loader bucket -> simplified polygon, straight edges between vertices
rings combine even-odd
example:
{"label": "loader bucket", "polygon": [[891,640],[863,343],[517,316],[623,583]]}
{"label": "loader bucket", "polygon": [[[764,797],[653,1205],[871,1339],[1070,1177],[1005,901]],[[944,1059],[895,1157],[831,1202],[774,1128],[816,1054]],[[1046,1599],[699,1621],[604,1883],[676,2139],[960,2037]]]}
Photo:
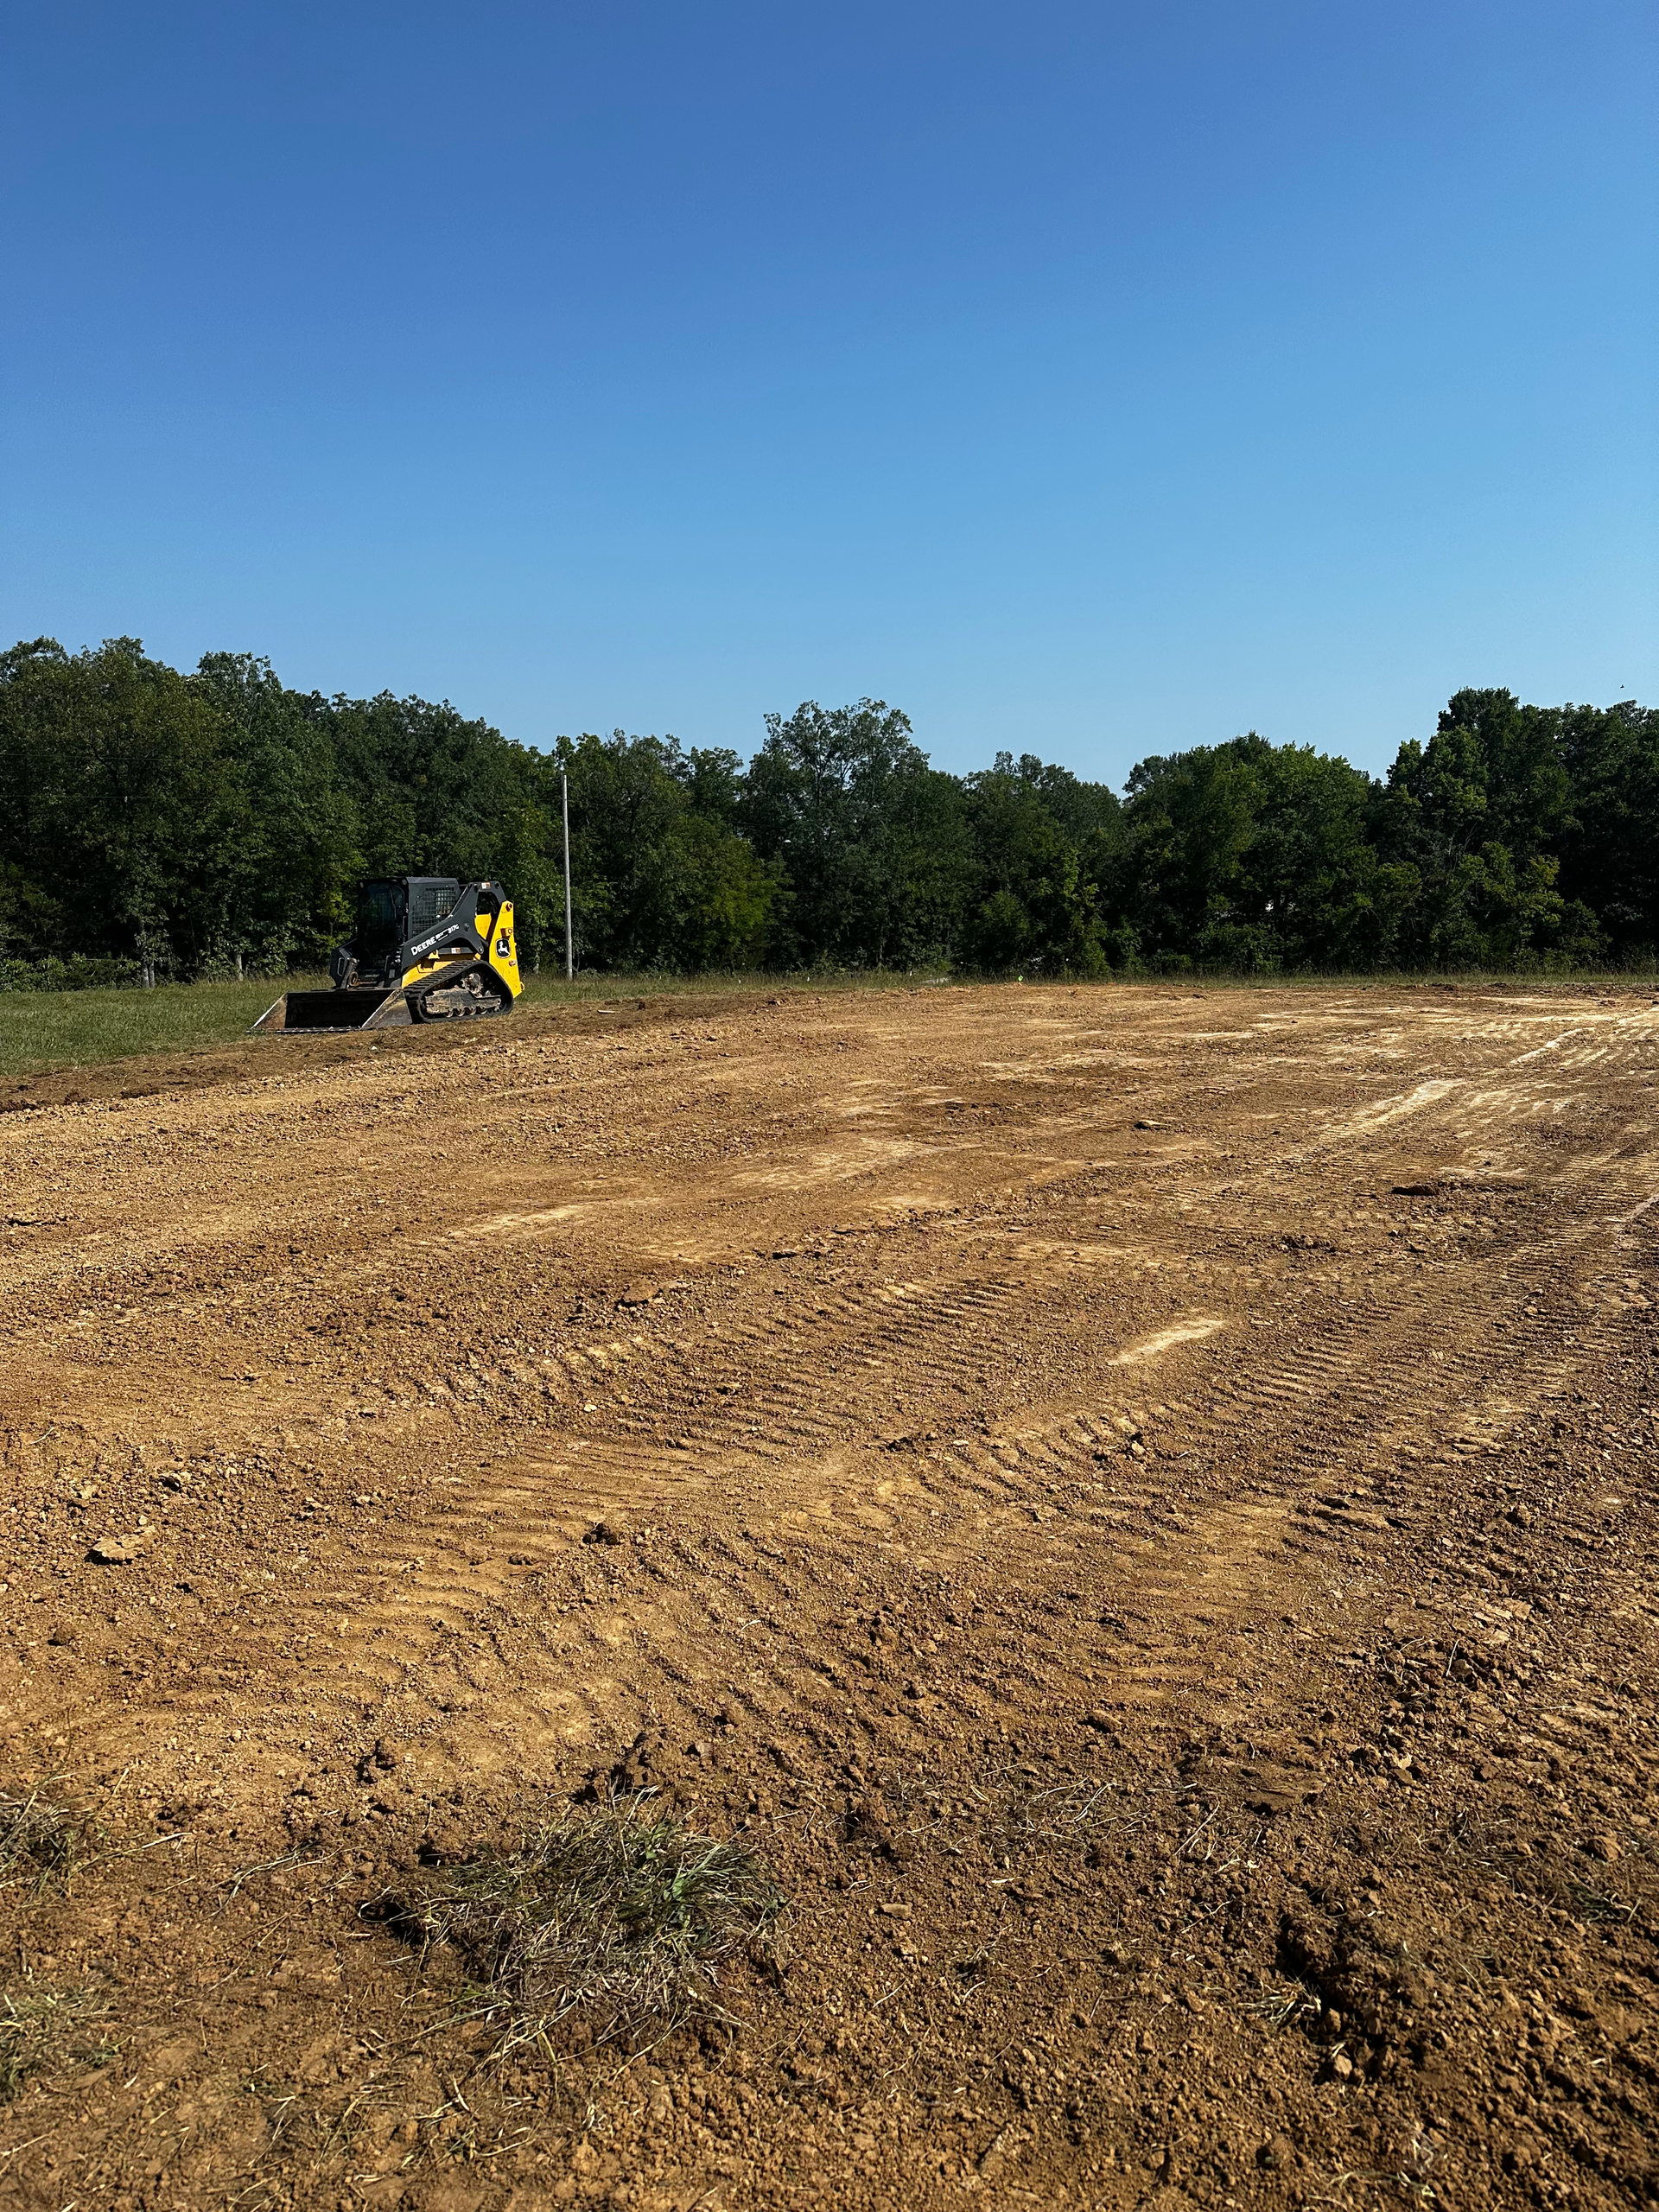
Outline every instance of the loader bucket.
{"label": "loader bucket", "polygon": [[326,1033],[411,1025],[412,1016],[401,987],[388,990],[378,988],[351,988],[291,992],[277,1001],[252,1027],[257,1033]]}

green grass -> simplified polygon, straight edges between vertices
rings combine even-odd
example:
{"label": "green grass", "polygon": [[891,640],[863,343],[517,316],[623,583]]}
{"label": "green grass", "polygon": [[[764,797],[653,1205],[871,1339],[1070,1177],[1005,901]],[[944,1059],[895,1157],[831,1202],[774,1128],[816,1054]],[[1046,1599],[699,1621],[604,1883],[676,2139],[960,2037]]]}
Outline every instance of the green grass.
{"label": "green grass", "polygon": [[[0,995],[0,1077],[19,1077],[48,1071],[97,1065],[135,1056],[190,1051],[227,1043],[240,1038],[286,986],[270,981],[163,985],[152,989],[95,989],[69,992],[6,992]],[[294,978],[296,987],[316,986],[327,978]]]}
{"label": "green grass", "polygon": [[[274,979],[65,992],[0,992],[0,1080],[100,1065],[139,1056],[191,1052],[238,1042],[284,989],[327,988],[327,976],[297,976]],[[569,983],[556,972],[528,976],[523,1007],[537,1010],[620,1002],[687,992],[703,999],[778,986],[778,979],[758,976],[667,976],[587,974]],[[867,977],[849,975],[810,982],[810,989],[901,985],[910,978],[894,974]],[[272,1038],[270,1049],[281,1052],[282,1039]]]}

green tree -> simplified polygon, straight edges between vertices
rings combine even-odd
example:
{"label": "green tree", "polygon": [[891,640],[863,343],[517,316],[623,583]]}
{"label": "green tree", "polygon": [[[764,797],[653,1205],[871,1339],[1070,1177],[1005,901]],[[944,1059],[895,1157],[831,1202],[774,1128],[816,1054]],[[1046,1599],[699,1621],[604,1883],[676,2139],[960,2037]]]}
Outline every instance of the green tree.
{"label": "green tree", "polygon": [[179,964],[177,938],[188,933],[195,868],[232,833],[237,779],[226,763],[223,728],[211,702],[176,671],[144,656],[140,640],[123,637],[71,657],[50,639],[16,647],[0,662],[0,772],[5,803],[5,863],[35,887],[28,907],[54,939],[41,950],[130,956],[149,982]]}
{"label": "green tree", "polygon": [[864,700],[832,710],[806,701],[789,716],[768,715],[766,740],[750,765],[742,817],[759,854],[783,871],[791,889],[789,950],[804,965],[906,966],[944,954],[954,938],[969,858],[969,832],[957,780],[934,772],[913,741],[906,715],[879,701]]}
{"label": "green tree", "polygon": [[973,840],[975,874],[959,945],[965,963],[989,972],[1027,969],[1039,973],[1102,975],[1109,969],[1109,940],[1121,963],[1127,950],[1121,931],[1109,938],[1101,880],[1116,861],[1122,821],[1116,796],[1105,787],[1084,785],[1065,770],[1045,765],[1037,757],[1001,752],[991,770],[968,778],[968,817]]}
{"label": "green tree", "polygon": [[561,767],[569,773],[576,938],[581,957],[591,965],[676,969],[760,967],[769,958],[787,899],[781,868],[763,860],[732,823],[737,809],[734,756],[717,752],[686,753],[673,738],[632,737],[619,729],[607,741],[589,733],[573,741],[563,737],[543,772],[555,792]]}
{"label": "green tree", "polygon": [[1373,805],[1372,839],[1383,860],[1415,871],[1420,887],[1407,945],[1408,955],[1433,965],[1507,967],[1537,961],[1560,965],[1597,957],[1602,939],[1589,905],[1565,898],[1558,887],[1560,842],[1573,830],[1573,787],[1562,752],[1560,713],[1521,705],[1507,690],[1459,691],[1441,713],[1433,738],[1404,742]]}
{"label": "green tree", "polygon": [[1259,971],[1423,962],[1498,966],[1659,957],[1659,715],[1637,706],[1537,708],[1496,689],[1459,691],[1427,740],[1403,743],[1385,781],[1375,784],[1338,756],[1248,735],[1138,763],[1123,798],[1027,751],[963,779],[932,769],[903,713],[875,700],[771,715],[754,759],[652,737],[585,735],[541,755],[443,702],[299,695],[255,656],[214,652],[184,677],[123,638],[73,655],[44,637],[0,654],[0,957],[160,976],[316,961],[347,925],[357,874],[424,873],[499,878],[514,896],[526,958],[563,952],[560,776],[569,772],[577,934],[588,964],[690,969],[789,963],[906,966],[944,958],[983,969],[1084,974],[1196,963]]}
{"label": "green tree", "polygon": [[1402,876],[1379,886],[1365,842],[1370,782],[1345,761],[1309,747],[1274,747],[1253,732],[1222,745],[1142,761],[1130,775],[1126,805],[1128,904],[1140,944],[1154,964],[1198,962],[1257,972],[1376,958],[1379,916],[1392,915],[1409,884]]}
{"label": "green tree", "polygon": [[1605,710],[1568,705],[1560,711],[1560,753],[1571,791],[1571,813],[1560,831],[1560,892],[1569,907],[1593,912],[1597,928],[1607,949],[1618,959],[1653,961],[1659,954],[1659,713],[1626,702]]}
{"label": "green tree", "polygon": [[351,924],[351,883],[359,867],[357,809],[340,778],[330,734],[277,680],[268,662],[246,654],[215,653],[202,657],[195,683],[218,710],[226,765],[232,773],[223,835],[215,850],[202,855],[181,952],[197,969],[213,960],[251,961],[263,970],[320,963]]}

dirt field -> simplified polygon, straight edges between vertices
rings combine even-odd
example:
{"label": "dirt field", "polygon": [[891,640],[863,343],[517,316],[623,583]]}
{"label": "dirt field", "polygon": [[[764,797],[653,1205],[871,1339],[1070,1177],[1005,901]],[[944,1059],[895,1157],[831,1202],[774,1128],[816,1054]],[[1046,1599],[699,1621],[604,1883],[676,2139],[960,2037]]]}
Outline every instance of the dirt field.
{"label": "dirt field", "polygon": [[[526,1014],[465,1034],[284,1042],[38,1082],[0,1096],[6,1283],[0,1783],[91,1815],[79,1867],[0,1888],[6,2019],[35,2065],[0,2113],[0,2203],[45,2208],[355,2207],[527,2212],[571,2201],[632,2208],[1611,2204],[1659,2200],[1659,1753],[1655,1455],[1659,1013],[1645,992],[1018,988],[665,999]],[[766,1864],[792,1900],[779,1937],[721,1968],[717,2018],[630,2054],[571,2018],[554,2051],[498,2059],[452,1953],[412,1946],[396,1910],[411,1887],[510,1832],[524,1804],[639,1789]]]}

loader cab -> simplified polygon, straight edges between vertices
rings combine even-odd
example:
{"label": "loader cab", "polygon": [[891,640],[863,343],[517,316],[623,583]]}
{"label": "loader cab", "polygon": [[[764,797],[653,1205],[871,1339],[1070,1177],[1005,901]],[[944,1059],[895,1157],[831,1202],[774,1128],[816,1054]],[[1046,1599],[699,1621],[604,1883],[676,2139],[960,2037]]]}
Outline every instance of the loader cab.
{"label": "loader cab", "polygon": [[455,906],[462,886],[455,879],[407,879],[408,912],[407,937],[415,938],[449,915]]}
{"label": "loader cab", "polygon": [[355,927],[350,950],[358,969],[365,973],[390,972],[399,966],[403,946],[453,912],[461,887],[455,878],[365,879],[359,884]]}
{"label": "loader cab", "polygon": [[359,884],[356,918],[351,948],[359,966],[365,969],[378,968],[392,958],[406,936],[407,885],[401,880],[372,880]]}

